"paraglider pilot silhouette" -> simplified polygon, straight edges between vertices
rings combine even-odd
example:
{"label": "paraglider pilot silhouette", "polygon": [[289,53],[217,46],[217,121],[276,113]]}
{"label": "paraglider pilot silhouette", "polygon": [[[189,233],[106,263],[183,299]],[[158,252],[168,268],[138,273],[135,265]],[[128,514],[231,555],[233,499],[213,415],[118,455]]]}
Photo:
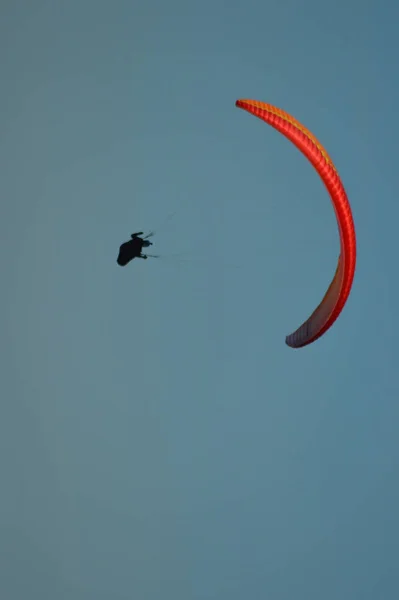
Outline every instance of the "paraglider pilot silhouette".
{"label": "paraglider pilot silhouette", "polygon": [[126,266],[129,262],[135,258],[148,259],[147,255],[142,254],[143,247],[148,247],[152,245],[152,242],[149,241],[140,237],[144,232],[138,232],[131,235],[131,239],[120,246],[119,253],[117,260],[118,265],[122,266]]}

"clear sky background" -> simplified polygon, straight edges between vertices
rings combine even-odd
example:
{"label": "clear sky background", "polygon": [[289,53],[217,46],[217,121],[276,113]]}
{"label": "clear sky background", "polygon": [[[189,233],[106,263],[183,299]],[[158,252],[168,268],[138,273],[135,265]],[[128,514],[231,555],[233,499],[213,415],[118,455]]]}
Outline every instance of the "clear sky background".
{"label": "clear sky background", "polygon": [[[398,272],[398,2],[349,0],[326,4],[315,0],[230,1],[136,0],[2,1],[0,11],[1,314],[2,318],[0,452],[0,597],[5,600],[395,600],[399,599]],[[283,341],[317,306],[334,273],[339,247],[336,222],[327,192],[306,159],[277,132],[233,105],[240,96],[268,101],[290,112],[314,132],[333,157],[351,200],[358,239],[358,265],[352,294],[338,322],[320,341],[300,351],[289,349]],[[135,231],[156,229],[152,251],[163,255],[159,260],[135,261],[123,270],[115,263],[119,245]]]}

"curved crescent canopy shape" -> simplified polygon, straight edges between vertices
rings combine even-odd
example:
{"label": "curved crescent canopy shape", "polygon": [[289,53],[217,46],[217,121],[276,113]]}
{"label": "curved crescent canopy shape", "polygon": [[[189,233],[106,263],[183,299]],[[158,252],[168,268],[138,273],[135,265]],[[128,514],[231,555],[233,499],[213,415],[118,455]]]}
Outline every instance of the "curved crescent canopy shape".
{"label": "curved crescent canopy shape", "polygon": [[340,314],[349,296],[353,281],[356,264],[356,237],[351,208],[343,185],[334,164],[324,148],[311,132],[307,129],[292,116],[272,105],[249,99],[236,100],[236,106],[245,110],[261,119],[281,133],[293,143],[307,158],[314,167],[324,183],[330,195],[337,219],[340,237],[340,254],[336,271],[333,279],[322,301],[307,320],[293,333],[286,337],[286,344],[293,348],[300,348],[312,343],[324,334],[333,324]]}

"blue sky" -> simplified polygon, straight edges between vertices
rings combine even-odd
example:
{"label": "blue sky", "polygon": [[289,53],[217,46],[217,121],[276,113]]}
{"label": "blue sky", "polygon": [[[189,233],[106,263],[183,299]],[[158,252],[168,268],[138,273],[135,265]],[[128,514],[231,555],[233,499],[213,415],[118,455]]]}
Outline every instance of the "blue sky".
{"label": "blue sky", "polygon": [[[399,593],[399,546],[397,311],[399,291],[397,280],[397,155],[399,86],[397,72],[399,7],[395,2],[340,1],[328,6],[316,1],[220,2],[71,0],[67,3],[3,1],[0,11],[0,112],[2,317],[0,563],[0,596],[7,599],[74,600],[236,600],[262,598],[273,600],[397,600]],[[358,265],[352,294],[338,322],[319,342],[297,352],[285,346],[284,337],[302,323],[321,299],[335,271],[339,236],[332,207],[320,180],[302,155],[275,131],[233,105],[240,96],[264,100],[290,112],[316,134],[335,161],[351,201],[358,237]],[[123,270],[115,262],[119,246],[133,231],[153,229],[158,260],[136,261]],[[234,254],[238,239],[243,253]]]}

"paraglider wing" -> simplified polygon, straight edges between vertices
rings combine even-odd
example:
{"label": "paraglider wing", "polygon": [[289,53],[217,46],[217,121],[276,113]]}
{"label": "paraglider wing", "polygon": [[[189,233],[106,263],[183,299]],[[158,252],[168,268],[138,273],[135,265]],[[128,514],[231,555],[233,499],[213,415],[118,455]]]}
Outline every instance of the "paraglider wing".
{"label": "paraglider wing", "polygon": [[349,296],[353,281],[356,264],[356,237],[351,208],[343,184],[331,159],[324,148],[311,132],[289,114],[272,105],[249,99],[236,100],[236,106],[245,110],[263,120],[285,136],[307,157],[318,173],[325,185],[330,195],[337,219],[340,237],[340,254],[335,275],[322,301],[309,318],[293,333],[286,337],[286,344],[293,348],[300,348],[312,343],[319,338],[329,329],[339,316]]}

